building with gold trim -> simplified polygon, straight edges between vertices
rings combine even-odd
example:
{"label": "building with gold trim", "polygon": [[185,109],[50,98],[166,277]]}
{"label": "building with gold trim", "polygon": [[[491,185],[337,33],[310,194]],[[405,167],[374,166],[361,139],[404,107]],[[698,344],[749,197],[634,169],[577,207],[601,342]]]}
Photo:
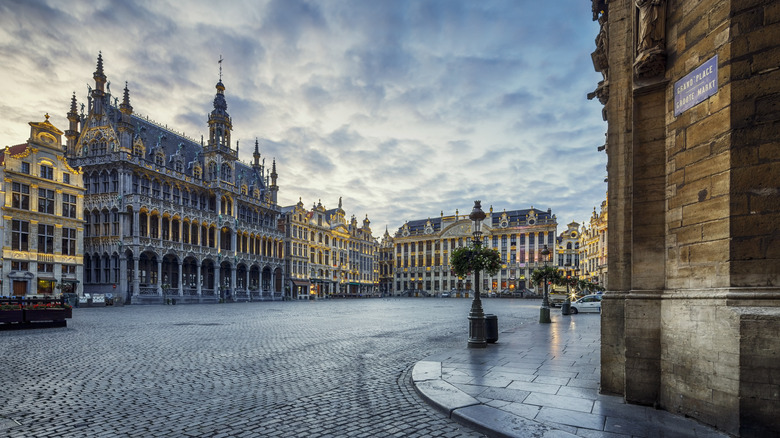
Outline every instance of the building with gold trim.
{"label": "building with gold trim", "polygon": [[[410,221],[400,227],[393,238],[395,264],[393,295],[439,295],[446,292],[464,296],[473,287],[471,278],[459,278],[450,271],[449,254],[455,248],[468,245],[472,238],[472,222],[467,215],[460,215],[457,210],[455,215],[446,216],[441,212],[440,217]],[[502,269],[494,276],[484,276],[480,290],[486,293],[498,293],[533,287],[529,281],[533,269],[545,265],[539,254],[546,244],[551,254],[555,250],[557,222],[550,209],[544,211],[532,208],[495,213],[492,206],[482,224],[483,245],[498,250],[503,262]],[[547,261],[551,266],[555,265],[556,259]]]}
{"label": "building with gold trim", "polygon": [[243,301],[281,298],[285,279],[283,234],[277,227],[278,214],[276,162],[267,170],[256,141],[251,165],[238,160],[239,142],[231,142],[232,120],[227,111],[225,87],[219,75],[212,110],[207,119],[208,139],[197,141],[134,113],[127,82],[121,97],[111,95],[100,54],[87,101],[87,113],[78,114],[75,93],[68,114],[69,130],[65,132],[67,156],[72,165],[83,169],[86,192],[83,207],[85,220],[83,292],[98,293],[112,292],[131,303],[157,303],[172,299],[187,302]]}
{"label": "building with gold trim", "polygon": [[0,225],[2,236],[2,247],[0,273],[0,296],[56,296],[62,293],[80,293],[82,289],[83,246],[82,242],[84,233],[82,173],[68,164],[62,149],[62,132],[50,123],[48,113],[44,122],[30,122],[31,132],[27,143],[6,147],[0,154],[0,172],[2,176],[2,218]]}
{"label": "building with gold trim", "polygon": [[334,209],[326,209],[320,201],[313,205],[311,209],[306,209],[302,201],[292,206],[283,207],[280,223],[285,232],[286,268],[289,273],[289,282],[285,289],[286,296],[295,299],[340,297],[365,297],[378,295],[378,270],[376,262],[378,244],[372,233],[368,216],[363,221],[362,226],[358,226],[357,219],[353,216],[348,223],[340,197],[338,207]]}
{"label": "building with gold trim", "polygon": [[608,233],[608,205],[606,200],[601,203],[600,211],[597,213],[595,208],[588,222],[583,224],[581,228],[579,243],[580,259],[580,277],[606,288],[608,267],[607,261],[608,249],[607,243]]}
{"label": "building with gold trim", "polygon": [[557,265],[562,274],[567,277],[578,277],[580,274],[580,231],[578,222],[572,222],[567,225],[567,229],[558,235],[556,249]]}

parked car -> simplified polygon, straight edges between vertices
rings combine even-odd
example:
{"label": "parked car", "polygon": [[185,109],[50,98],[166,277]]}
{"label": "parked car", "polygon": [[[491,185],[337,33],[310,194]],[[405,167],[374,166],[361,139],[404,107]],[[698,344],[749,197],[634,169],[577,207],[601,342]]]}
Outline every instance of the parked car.
{"label": "parked car", "polygon": [[588,295],[577,300],[571,304],[571,314],[576,314],[580,312],[592,312],[601,313],[601,305],[602,295],[592,294],[593,295]]}
{"label": "parked car", "polygon": [[451,295],[447,292],[445,292],[441,294],[441,297],[444,298],[449,298],[450,296]]}

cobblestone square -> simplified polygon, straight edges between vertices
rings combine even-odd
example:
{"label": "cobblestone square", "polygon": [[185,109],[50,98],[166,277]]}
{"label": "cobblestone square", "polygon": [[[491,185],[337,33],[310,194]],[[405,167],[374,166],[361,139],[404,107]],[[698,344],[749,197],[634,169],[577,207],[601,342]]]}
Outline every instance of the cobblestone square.
{"label": "cobblestone square", "polygon": [[[301,302],[268,302],[213,305],[143,306],[75,309],[67,328],[0,332],[0,363],[3,369],[0,396],[0,436],[17,437],[142,437],[369,436],[373,437],[418,436],[473,437],[482,436],[450,420],[421,401],[408,377],[412,366],[424,357],[448,349],[467,347],[469,299],[415,299],[411,298]],[[484,300],[485,312],[498,314],[500,331],[532,322],[538,314],[539,300]],[[522,336],[521,329],[505,336]]]}

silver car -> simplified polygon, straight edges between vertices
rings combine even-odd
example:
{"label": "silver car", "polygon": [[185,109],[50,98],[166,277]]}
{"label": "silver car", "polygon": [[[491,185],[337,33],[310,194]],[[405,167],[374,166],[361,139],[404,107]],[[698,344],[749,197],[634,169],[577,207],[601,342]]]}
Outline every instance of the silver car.
{"label": "silver car", "polygon": [[601,303],[602,295],[598,294],[593,294],[591,295],[587,295],[577,300],[571,304],[571,314],[576,314],[582,312],[590,312],[601,313]]}

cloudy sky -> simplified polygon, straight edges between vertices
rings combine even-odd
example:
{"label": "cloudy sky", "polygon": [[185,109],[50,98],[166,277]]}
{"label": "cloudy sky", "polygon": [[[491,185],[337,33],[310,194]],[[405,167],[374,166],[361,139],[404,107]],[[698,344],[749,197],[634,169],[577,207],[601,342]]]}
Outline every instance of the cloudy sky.
{"label": "cloudy sky", "polygon": [[406,221],[470,211],[476,198],[497,211],[525,208],[551,208],[558,218],[560,233],[570,221],[583,222],[605,197],[606,155],[596,149],[605,139],[600,103],[585,99],[602,77],[593,68],[590,57],[598,29],[588,0],[504,0],[376,0],[118,1],[1,0],[0,5],[0,147],[22,143],[29,137],[28,121],[41,121],[48,112],[54,125],[65,131],[71,95],[84,103],[100,50],[113,94],[118,96],[127,81],[134,111],[196,139],[207,133],[207,115],[211,110],[221,55],[228,110],[233,120],[233,141],[240,140],[240,159],[250,163],[256,137],[266,161],[277,160],[280,205],[291,205],[301,198],[308,208],[320,200],[326,208],[336,208],[340,196],[348,216],[369,217],[375,236],[381,236],[387,226],[392,233]]}

